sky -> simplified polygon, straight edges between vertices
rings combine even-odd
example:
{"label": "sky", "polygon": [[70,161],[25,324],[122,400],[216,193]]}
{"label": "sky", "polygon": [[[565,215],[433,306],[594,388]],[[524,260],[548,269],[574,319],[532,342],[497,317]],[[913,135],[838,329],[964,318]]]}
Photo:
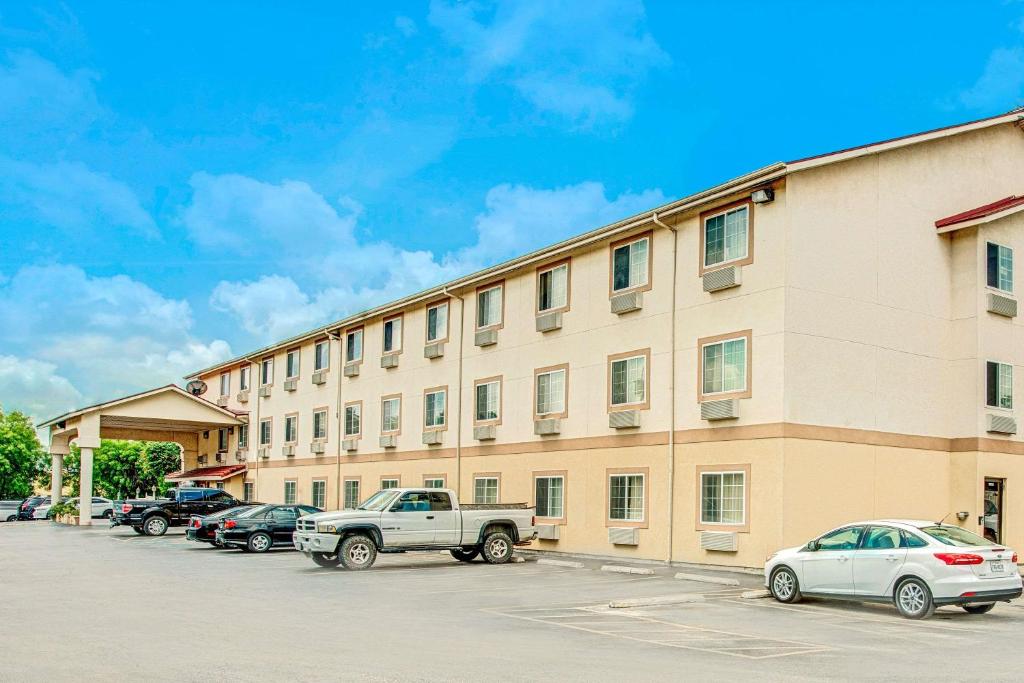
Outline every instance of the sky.
{"label": "sky", "polygon": [[40,3],[0,0],[0,405],[43,420],[76,407],[173,382],[202,367],[678,198],[765,165],[1004,112],[1024,103],[1024,2],[643,2],[636,0],[375,3],[167,2]]}

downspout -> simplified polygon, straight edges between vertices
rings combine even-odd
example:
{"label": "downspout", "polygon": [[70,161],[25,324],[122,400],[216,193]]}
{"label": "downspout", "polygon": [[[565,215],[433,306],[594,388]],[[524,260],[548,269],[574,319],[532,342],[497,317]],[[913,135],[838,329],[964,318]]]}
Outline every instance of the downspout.
{"label": "downspout", "polygon": [[670,419],[668,443],[668,462],[667,467],[669,496],[667,504],[668,516],[667,547],[666,563],[671,565],[673,553],[674,494],[675,490],[674,478],[676,406],[675,386],[676,378],[676,351],[675,347],[676,333],[677,260],[677,251],[678,233],[676,228],[660,221],[657,213],[652,213],[652,220],[654,224],[670,230],[673,236],[672,255],[672,279],[671,300],[670,359],[669,391],[670,401]]}
{"label": "downspout", "polygon": [[[260,404],[259,391],[257,391],[257,395],[255,399],[255,421],[250,420],[248,425],[249,431],[248,437],[250,450],[255,450],[257,454],[255,458],[255,470],[254,493],[255,498],[259,501],[259,464],[260,460],[259,453],[260,441],[259,426],[259,412]],[[259,380],[259,365],[252,360],[251,356],[244,359],[250,363],[249,392],[255,376]],[[256,447],[253,449],[251,443],[255,436]],[[256,425],[255,433],[251,428]],[[184,460],[184,448],[182,455]],[[244,481],[243,483],[243,494],[244,492]]]}
{"label": "downspout", "polygon": [[337,379],[336,407],[337,425],[336,435],[337,447],[336,481],[336,509],[341,511],[342,505],[341,457],[343,434],[342,387],[342,380],[344,365],[344,346],[341,342],[341,335],[332,335],[331,332],[325,330],[325,334],[330,338],[338,342],[339,352],[339,360],[336,373]]}
{"label": "downspout", "polygon": [[446,285],[443,289],[445,296],[451,296],[459,300],[460,304],[459,337],[457,400],[456,413],[456,479],[454,489],[460,499],[461,482],[462,414],[463,356],[464,334],[464,313],[465,303],[464,298],[450,291]]}

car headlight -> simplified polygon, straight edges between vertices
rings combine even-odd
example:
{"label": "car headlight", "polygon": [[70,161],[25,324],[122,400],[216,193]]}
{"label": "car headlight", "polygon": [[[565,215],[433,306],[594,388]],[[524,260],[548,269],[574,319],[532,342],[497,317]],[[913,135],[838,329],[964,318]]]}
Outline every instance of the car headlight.
{"label": "car headlight", "polygon": [[329,524],[318,525],[318,531],[321,533],[336,533],[336,526]]}

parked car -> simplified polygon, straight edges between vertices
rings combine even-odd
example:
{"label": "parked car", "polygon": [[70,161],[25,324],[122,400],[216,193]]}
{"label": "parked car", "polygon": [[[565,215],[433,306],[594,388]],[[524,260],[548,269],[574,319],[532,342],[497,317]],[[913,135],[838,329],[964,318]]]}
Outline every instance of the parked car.
{"label": "parked car", "polygon": [[303,516],[321,512],[321,508],[305,505],[261,505],[236,514],[225,515],[220,521],[216,533],[216,542],[226,547],[235,547],[252,552],[265,552],[275,546],[292,546],[292,535],[296,528],[296,521]]}
{"label": "parked car", "polygon": [[[109,499],[101,497],[92,497],[91,518],[103,518],[110,519],[113,513],[113,501]],[[47,519],[52,518],[50,511],[53,504],[47,503],[37,506],[34,511],[33,519]],[[79,497],[66,499],[66,502],[78,505]]]}
{"label": "parked car", "polygon": [[928,618],[939,605],[958,605],[971,614],[982,614],[992,609],[996,601],[1009,601],[1022,595],[1022,581],[1017,565],[1018,557],[1015,552],[959,527],[926,521],[902,520],[879,520],[848,524],[832,530],[802,546],[782,550],[770,556],[765,566],[766,585],[776,600],[789,604],[807,596],[870,602],[892,602],[902,616],[913,619]]}
{"label": "parked car", "polygon": [[20,506],[22,502],[21,500],[8,500],[4,501],[0,501],[0,522],[12,522],[17,520]]}
{"label": "parked car", "polygon": [[172,489],[164,499],[135,499],[115,502],[112,526],[119,525],[131,526],[136,533],[159,537],[167,532],[168,527],[187,525],[192,514],[205,516],[229,508],[233,508],[245,504],[222,490],[214,488],[184,488]]}
{"label": "parked car", "polygon": [[45,504],[49,505],[50,501],[50,496],[31,496],[22,501],[18,509],[18,520],[29,520],[33,519],[35,508],[41,504]]}
{"label": "parked car", "polygon": [[342,566],[351,570],[367,569],[374,564],[378,552],[399,552],[419,550],[448,550],[459,561],[471,561],[481,554],[488,563],[501,564],[511,560],[514,545],[529,544],[536,536],[532,509],[526,505],[460,505],[451,489],[414,489],[402,488],[381,490],[355,509],[320,513],[299,519],[294,537],[294,546],[322,567]]}
{"label": "parked car", "polygon": [[191,515],[186,532],[186,540],[204,542],[216,545],[216,532],[221,519],[229,515],[236,515],[257,505],[264,505],[261,503],[249,503],[235,508],[227,508],[213,514],[204,516],[196,515]]}

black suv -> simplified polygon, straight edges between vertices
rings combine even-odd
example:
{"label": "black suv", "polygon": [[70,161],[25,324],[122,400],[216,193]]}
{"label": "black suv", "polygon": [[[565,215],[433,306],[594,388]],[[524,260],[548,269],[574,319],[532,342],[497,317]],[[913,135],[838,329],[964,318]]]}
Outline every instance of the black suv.
{"label": "black suv", "polygon": [[166,499],[135,499],[116,502],[114,506],[114,516],[110,525],[130,525],[137,533],[153,536],[162,536],[169,527],[187,525],[192,515],[206,516],[230,508],[246,504],[220,489],[210,488],[180,488],[170,491]]}

